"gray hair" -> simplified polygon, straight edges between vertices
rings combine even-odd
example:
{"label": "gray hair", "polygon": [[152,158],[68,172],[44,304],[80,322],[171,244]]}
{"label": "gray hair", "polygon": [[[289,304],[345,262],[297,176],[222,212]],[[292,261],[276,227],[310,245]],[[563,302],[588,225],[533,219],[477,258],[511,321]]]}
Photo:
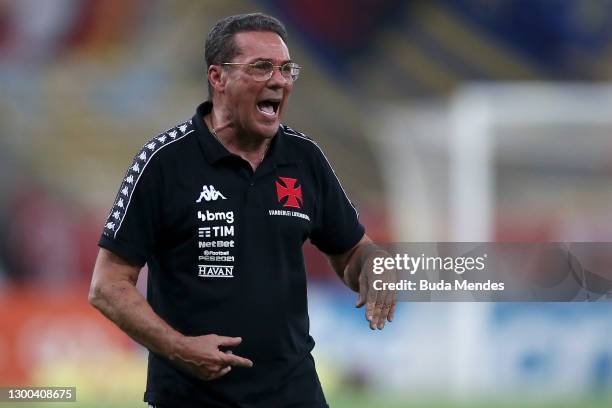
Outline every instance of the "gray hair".
{"label": "gray hair", "polygon": [[[229,16],[220,20],[212,27],[207,36],[205,46],[205,58],[207,71],[210,66],[219,64],[225,62],[231,62],[240,52],[234,41],[234,34],[248,31],[273,32],[279,35],[284,42],[286,42],[287,33],[283,24],[277,19],[271,16],[261,13],[252,13]],[[209,81],[208,86],[209,99],[212,99],[212,87]]]}

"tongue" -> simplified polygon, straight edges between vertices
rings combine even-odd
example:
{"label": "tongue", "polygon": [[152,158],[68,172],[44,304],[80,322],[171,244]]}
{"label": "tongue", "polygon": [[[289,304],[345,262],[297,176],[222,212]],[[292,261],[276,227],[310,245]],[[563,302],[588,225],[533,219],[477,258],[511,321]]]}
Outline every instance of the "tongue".
{"label": "tongue", "polygon": [[260,111],[267,114],[272,115],[274,114],[274,110],[272,106],[272,105],[266,103],[257,104]]}

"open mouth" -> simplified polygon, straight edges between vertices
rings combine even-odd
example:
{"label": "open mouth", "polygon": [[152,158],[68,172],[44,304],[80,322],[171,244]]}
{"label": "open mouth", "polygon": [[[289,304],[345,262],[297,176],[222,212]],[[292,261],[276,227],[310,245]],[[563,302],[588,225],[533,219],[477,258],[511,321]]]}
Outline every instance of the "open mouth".
{"label": "open mouth", "polygon": [[280,101],[276,100],[268,99],[267,100],[263,100],[258,102],[257,105],[258,110],[265,115],[270,116],[276,116],[280,105]]}

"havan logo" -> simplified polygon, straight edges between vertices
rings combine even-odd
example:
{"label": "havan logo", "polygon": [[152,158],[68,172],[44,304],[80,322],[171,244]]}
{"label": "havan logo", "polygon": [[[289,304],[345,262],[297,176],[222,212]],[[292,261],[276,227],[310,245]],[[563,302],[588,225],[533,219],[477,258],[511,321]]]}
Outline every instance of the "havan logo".
{"label": "havan logo", "polygon": [[233,266],[211,265],[198,265],[199,271],[198,276],[202,277],[225,278],[233,278]]}

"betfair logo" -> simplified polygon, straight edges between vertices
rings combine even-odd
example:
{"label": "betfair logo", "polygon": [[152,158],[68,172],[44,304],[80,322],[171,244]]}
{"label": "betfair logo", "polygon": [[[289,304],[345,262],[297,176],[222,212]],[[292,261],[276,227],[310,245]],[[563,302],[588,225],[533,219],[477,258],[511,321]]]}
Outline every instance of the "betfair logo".
{"label": "betfair logo", "polygon": [[199,197],[196,201],[196,203],[200,203],[203,199],[207,202],[211,201],[215,201],[220,198],[222,199],[226,199],[226,198],[221,192],[217,191],[213,185],[204,185],[203,188],[202,192],[200,193]]}

